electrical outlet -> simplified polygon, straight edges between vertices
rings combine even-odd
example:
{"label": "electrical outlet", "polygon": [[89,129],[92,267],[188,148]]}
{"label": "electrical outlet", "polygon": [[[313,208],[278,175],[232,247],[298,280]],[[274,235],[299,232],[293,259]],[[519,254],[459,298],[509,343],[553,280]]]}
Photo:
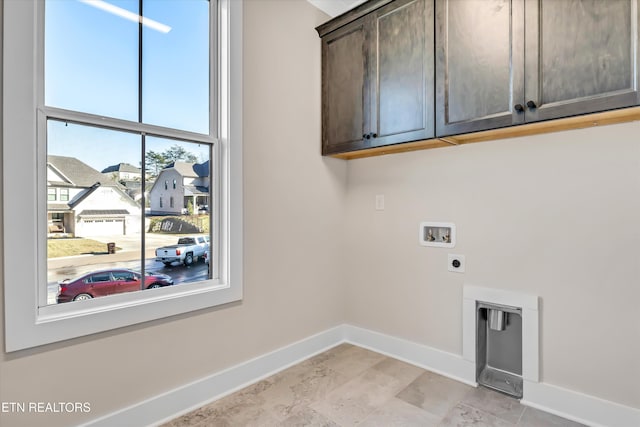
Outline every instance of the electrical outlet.
{"label": "electrical outlet", "polygon": [[466,263],[465,260],[465,256],[463,255],[452,254],[448,254],[448,271],[452,272],[463,273],[465,272]]}

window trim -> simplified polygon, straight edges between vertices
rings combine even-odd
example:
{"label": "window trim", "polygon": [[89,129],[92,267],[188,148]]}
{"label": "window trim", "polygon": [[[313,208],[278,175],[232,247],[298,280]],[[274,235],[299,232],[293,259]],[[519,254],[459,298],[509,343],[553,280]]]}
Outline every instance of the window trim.
{"label": "window trim", "polygon": [[[44,23],[43,3],[33,0],[4,3],[3,100],[3,147],[12,146],[10,159],[6,148],[3,160],[4,248],[15,248],[3,251],[5,271],[4,279],[5,297],[5,351],[10,352],[74,338],[233,302],[242,299],[242,69],[242,20],[243,2],[239,0],[219,0],[217,9],[219,62],[217,84],[212,84],[211,92],[217,94],[218,140],[214,147],[213,168],[216,173],[216,219],[214,235],[218,236],[219,249],[211,261],[219,264],[219,279],[206,281],[178,287],[166,287],[138,293],[120,294],[67,305],[42,306],[41,289],[47,281],[46,234],[46,184],[46,146],[38,143],[38,136],[46,132],[46,122],[41,116],[60,115],[73,121],[73,112],[57,109],[37,110],[36,97],[44,92],[41,66],[33,52],[42,52],[43,43],[41,31]],[[13,201],[22,199],[26,193],[33,196],[21,202],[22,209],[9,209]],[[112,119],[95,116],[96,123],[108,128]],[[148,125],[150,133],[170,134],[167,129]],[[20,186],[10,186],[8,182],[21,182]],[[36,269],[32,257],[24,254],[36,255]],[[37,168],[25,167],[37,163]],[[208,137],[194,133],[194,137]]]}

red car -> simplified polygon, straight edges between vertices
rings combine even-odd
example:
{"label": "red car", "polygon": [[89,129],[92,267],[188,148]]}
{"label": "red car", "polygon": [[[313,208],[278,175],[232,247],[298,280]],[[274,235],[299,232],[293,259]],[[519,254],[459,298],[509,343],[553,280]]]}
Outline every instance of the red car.
{"label": "red car", "polygon": [[118,293],[129,292],[166,286],[173,285],[173,280],[169,275],[147,273],[144,279],[144,283],[141,285],[141,273],[127,269],[111,269],[91,272],[72,280],[67,279],[59,283],[59,290],[57,298],[58,303],[81,300],[85,300],[97,297]]}

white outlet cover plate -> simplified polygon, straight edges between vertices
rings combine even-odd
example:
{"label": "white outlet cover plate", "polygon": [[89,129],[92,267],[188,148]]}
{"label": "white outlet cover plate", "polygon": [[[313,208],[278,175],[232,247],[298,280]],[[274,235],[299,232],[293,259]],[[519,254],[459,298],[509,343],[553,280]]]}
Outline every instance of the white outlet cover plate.
{"label": "white outlet cover plate", "polygon": [[[448,254],[448,271],[453,272],[459,273],[463,273],[465,272],[466,262],[465,257],[464,255],[452,254]],[[456,268],[452,265],[454,260],[458,260],[460,262],[460,266]]]}

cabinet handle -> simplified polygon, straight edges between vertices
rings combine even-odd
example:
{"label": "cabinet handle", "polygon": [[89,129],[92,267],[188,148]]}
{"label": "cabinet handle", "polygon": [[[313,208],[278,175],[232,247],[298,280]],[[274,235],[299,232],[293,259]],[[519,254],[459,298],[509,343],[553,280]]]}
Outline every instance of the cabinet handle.
{"label": "cabinet handle", "polygon": [[514,107],[514,109],[518,112],[523,112],[524,110],[524,108],[522,104],[516,104]]}
{"label": "cabinet handle", "polygon": [[377,138],[377,133],[374,133],[372,134],[373,138]]}
{"label": "cabinet handle", "polygon": [[371,138],[371,134],[367,134],[364,136],[366,139],[370,139]]}
{"label": "cabinet handle", "polygon": [[527,107],[531,109],[536,108],[537,108],[537,106],[535,102],[531,100],[529,100],[526,105],[527,105]]}

